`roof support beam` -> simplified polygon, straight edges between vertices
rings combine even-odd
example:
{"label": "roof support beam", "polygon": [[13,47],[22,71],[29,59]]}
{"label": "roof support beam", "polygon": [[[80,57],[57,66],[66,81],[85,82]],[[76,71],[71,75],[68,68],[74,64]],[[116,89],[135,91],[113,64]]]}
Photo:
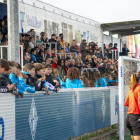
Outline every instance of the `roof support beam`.
{"label": "roof support beam", "polygon": [[128,32],[130,33],[123,33],[122,32],[121,37],[126,36],[138,34],[140,34],[140,32],[134,32],[136,33],[132,32]]}
{"label": "roof support beam", "polygon": [[103,26],[103,31],[107,31],[118,30],[123,29],[134,28],[132,27],[136,28],[134,27],[140,27],[140,24],[132,24],[130,25],[123,25],[119,26],[107,27],[108,26],[104,27]]}

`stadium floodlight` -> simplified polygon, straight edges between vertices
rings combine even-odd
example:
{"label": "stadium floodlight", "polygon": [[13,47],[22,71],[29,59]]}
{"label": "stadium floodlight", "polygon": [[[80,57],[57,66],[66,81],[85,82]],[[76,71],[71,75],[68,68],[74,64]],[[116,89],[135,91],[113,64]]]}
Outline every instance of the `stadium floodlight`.
{"label": "stadium floodlight", "polygon": [[135,73],[139,71],[140,71],[140,59],[133,58],[120,56],[119,59],[119,138],[120,140],[124,140],[125,130],[125,121],[127,114],[127,110],[128,110],[124,105],[125,98],[128,93],[129,89],[129,82],[128,82],[130,79],[131,74]]}

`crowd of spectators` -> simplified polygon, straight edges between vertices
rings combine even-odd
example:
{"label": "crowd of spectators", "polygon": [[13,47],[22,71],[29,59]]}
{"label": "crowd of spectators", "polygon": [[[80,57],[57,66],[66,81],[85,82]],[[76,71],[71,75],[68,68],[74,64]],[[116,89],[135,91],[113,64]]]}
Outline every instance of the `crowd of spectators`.
{"label": "crowd of spectators", "polygon": [[[70,43],[66,42],[63,38],[63,34],[59,34],[59,36],[52,34],[49,40],[45,32],[41,32],[39,36],[35,36],[35,32],[33,28],[28,32],[23,34],[23,33],[19,34],[20,38],[20,45],[23,45],[24,50],[22,53],[20,49],[20,54],[23,53],[24,58],[23,63],[24,65],[22,69],[20,64],[13,61],[8,61],[0,58],[0,88],[1,92],[11,92],[14,94],[20,94],[21,97],[23,97],[25,91],[28,92],[45,91],[49,95],[51,90],[58,92],[62,88],[76,88],[93,87],[97,87],[116,86],[118,82],[118,61],[112,58],[112,49],[117,51],[117,44],[114,44],[114,48],[111,43],[104,48],[104,55],[102,52],[102,47],[98,47],[97,43],[91,42],[88,45],[85,38],[79,46],[75,39]],[[4,45],[8,45],[8,34],[6,22],[6,17],[5,20],[0,20],[0,43],[3,43]],[[40,43],[38,45],[35,43]],[[61,52],[62,54],[57,54]],[[65,55],[62,53],[67,53]],[[118,57],[118,51],[117,54]]]}

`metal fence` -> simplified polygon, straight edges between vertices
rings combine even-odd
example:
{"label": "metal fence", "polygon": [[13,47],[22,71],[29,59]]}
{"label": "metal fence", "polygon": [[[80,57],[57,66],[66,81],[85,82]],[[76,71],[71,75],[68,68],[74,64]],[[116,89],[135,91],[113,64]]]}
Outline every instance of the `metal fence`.
{"label": "metal fence", "polygon": [[51,93],[51,95],[44,95],[44,93],[25,94],[23,99],[14,96],[9,93],[0,93],[0,107],[1,105],[0,114],[0,131],[2,127],[2,135],[0,135],[0,139],[11,140],[26,140],[24,139],[31,140],[63,140],[82,135],[86,133],[101,129],[114,124],[118,124],[118,107],[116,104],[118,97],[118,87],[107,87],[105,88],[98,88],[66,89],[62,90],[58,93]]}

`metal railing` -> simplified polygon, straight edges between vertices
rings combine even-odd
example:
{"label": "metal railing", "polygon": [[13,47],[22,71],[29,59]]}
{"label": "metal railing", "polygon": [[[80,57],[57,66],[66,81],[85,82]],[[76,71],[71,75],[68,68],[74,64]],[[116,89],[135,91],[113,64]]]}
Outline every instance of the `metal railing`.
{"label": "metal railing", "polygon": [[131,57],[135,57],[136,53],[129,53],[128,51],[128,56]]}
{"label": "metal railing", "polygon": [[84,68],[81,72],[81,76],[83,72],[86,71],[92,71],[93,72],[98,71],[98,68]]}
{"label": "metal railing", "polygon": [[[56,53],[58,54],[56,55],[60,54],[60,58],[61,60],[63,54],[65,57],[63,58],[67,58],[67,55],[70,55],[71,60],[72,58],[73,53],[74,54],[76,59],[77,57],[77,53],[75,52],[70,52],[68,53]],[[57,56],[57,57],[58,57],[59,56]]]}
{"label": "metal railing", "polygon": [[[21,57],[19,58],[20,59],[20,63],[22,68],[23,68],[23,45],[20,45],[20,48],[21,48]],[[0,50],[1,50],[1,57],[0,58],[3,59],[3,48],[8,48],[8,46],[5,46],[5,45],[0,45]],[[8,59],[8,51],[7,51],[7,59]],[[20,59],[21,58],[21,59]]]}

